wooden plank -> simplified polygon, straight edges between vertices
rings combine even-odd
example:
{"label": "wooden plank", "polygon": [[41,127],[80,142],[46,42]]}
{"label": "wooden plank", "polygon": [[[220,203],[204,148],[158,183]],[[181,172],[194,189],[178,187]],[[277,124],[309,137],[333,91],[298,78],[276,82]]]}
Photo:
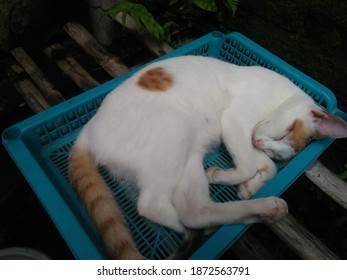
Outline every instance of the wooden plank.
{"label": "wooden plank", "polygon": [[112,77],[116,77],[124,73],[128,72],[128,67],[121,62],[120,59],[110,53],[98,43],[90,33],[80,24],[76,22],[68,22],[64,27],[64,29],[67,33],[77,44],[81,46],[86,53],[94,58],[95,61],[107,71]]}
{"label": "wooden plank", "polygon": [[327,168],[319,161],[316,161],[309,169],[305,171],[305,176],[311,180],[314,184],[333,199],[340,205],[346,209],[347,209],[347,183],[338,177]]}
{"label": "wooden plank", "polygon": [[268,223],[267,226],[296,253],[303,259],[319,260],[336,259],[340,259],[329,248],[318,239],[291,215],[289,214],[277,222],[273,223]]}
{"label": "wooden plank", "polygon": [[[74,58],[66,53],[64,47],[59,44],[53,44],[44,50],[44,52],[48,57],[53,58],[58,66],[77,86],[83,90],[87,90],[96,86],[100,83],[94,79]],[[54,52],[58,52],[64,55],[55,58]]]}
{"label": "wooden plank", "polygon": [[28,74],[33,80],[40,90],[48,102],[52,105],[54,105],[64,101],[64,99],[60,92],[54,87],[35,63],[24,50],[20,47],[11,50],[11,53]]}
{"label": "wooden plank", "polygon": [[241,259],[244,260],[272,260],[277,259],[268,249],[261,244],[261,241],[248,231],[246,231],[233,245],[230,249]]}
{"label": "wooden plank", "polygon": [[109,17],[104,15],[111,7],[115,5],[116,0],[86,0],[88,4],[89,10],[90,24],[92,33],[97,41],[104,46],[110,46],[114,38],[117,34],[116,25],[113,20]]}
{"label": "wooden plank", "polygon": [[[45,99],[39,90],[31,80],[24,77],[22,78],[17,80],[14,84],[15,89],[20,93],[24,100],[31,109],[36,113],[38,113],[50,107],[50,105]],[[12,64],[11,69],[16,76],[21,76],[25,72],[23,68],[20,66],[16,64]]]}

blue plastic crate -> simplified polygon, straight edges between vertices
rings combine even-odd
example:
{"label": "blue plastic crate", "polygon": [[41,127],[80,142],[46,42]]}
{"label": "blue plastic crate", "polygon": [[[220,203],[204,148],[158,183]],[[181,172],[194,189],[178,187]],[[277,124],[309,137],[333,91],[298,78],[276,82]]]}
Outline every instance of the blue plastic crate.
{"label": "blue plastic crate", "polygon": [[[5,130],[2,136],[3,143],[45,208],[76,258],[81,259],[102,259],[106,257],[102,244],[92,223],[69,183],[67,177],[67,161],[71,147],[80,130],[96,112],[106,94],[112,90],[139,69],[136,69],[67,101],[17,124]],[[245,37],[238,33],[223,34],[218,32],[212,32],[158,59],[190,54],[209,56],[240,65],[260,65],[278,72],[288,77],[308,94],[320,105],[331,112],[337,111],[336,99],[331,91]],[[164,258],[176,250],[181,240],[180,235],[161,226],[152,223],[138,216],[134,200],[137,196],[137,188],[123,181],[115,181],[104,169],[100,170],[113,192],[130,226],[135,240],[140,251],[146,256],[153,259],[159,259]],[[332,143],[333,139],[324,139],[313,142],[309,145],[275,176],[276,177],[257,193],[254,197],[264,197],[272,195],[279,195]],[[248,227],[241,224],[222,226],[209,238],[201,246],[190,258],[194,259],[217,259]],[[217,165],[226,168],[233,163],[224,148],[221,147],[205,155],[205,166]],[[227,201],[237,199],[236,188],[228,186],[211,185],[211,195],[215,201]]]}

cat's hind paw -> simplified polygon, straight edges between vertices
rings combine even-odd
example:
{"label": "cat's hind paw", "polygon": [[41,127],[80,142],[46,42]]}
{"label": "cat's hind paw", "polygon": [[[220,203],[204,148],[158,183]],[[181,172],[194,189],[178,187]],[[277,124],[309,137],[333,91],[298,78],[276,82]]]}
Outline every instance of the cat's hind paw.
{"label": "cat's hind paw", "polygon": [[258,215],[261,222],[274,222],[280,219],[288,214],[288,208],[287,204],[284,200],[277,197],[269,197],[267,203],[267,208],[265,212]]}
{"label": "cat's hind paw", "polygon": [[251,223],[265,222],[268,223],[274,222],[278,220],[287,215],[288,211],[288,207],[286,202],[282,199],[277,197],[267,197],[269,198],[264,198],[251,200],[247,201],[249,207],[253,208],[254,212],[246,219],[243,222],[248,224]]}

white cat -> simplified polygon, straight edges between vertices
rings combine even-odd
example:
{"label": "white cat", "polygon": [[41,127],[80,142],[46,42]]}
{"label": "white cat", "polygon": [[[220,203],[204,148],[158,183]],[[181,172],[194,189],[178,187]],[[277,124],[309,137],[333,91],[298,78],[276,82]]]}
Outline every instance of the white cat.
{"label": "white cat", "polygon": [[[97,170],[97,165],[103,165],[116,177],[122,177],[136,183],[140,192],[137,206],[139,214],[154,222],[185,234],[188,241],[192,229],[203,229],[231,223],[250,223],[262,221],[275,221],[287,214],[286,201],[276,197],[220,203],[210,200],[208,183],[229,184],[238,184],[239,198],[248,199],[276,174],[276,167],[270,158],[286,160],[291,158],[304,147],[310,139],[324,137],[347,137],[347,126],[344,121],[323,111],[300,89],[285,77],[261,67],[241,67],[210,58],[194,56],[184,56],[154,63],[139,71],[109,94],[95,116],[85,126],[76,140],[69,163],[70,178],[98,229],[110,256],[119,259],[143,258],[135,246],[127,227],[110,191]],[[223,141],[235,164],[235,168],[224,170],[214,167],[204,171],[203,160],[207,150]]]}

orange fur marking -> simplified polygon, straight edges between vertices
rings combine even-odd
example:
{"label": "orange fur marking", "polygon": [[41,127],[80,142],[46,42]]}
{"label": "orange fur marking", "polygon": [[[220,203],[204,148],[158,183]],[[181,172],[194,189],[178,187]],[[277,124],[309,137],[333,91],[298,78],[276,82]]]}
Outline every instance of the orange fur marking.
{"label": "orange fur marking", "polygon": [[99,230],[101,235],[105,235],[107,231],[111,230],[115,226],[116,226],[118,221],[113,217],[108,217],[110,218],[105,219],[101,225],[100,226]]}
{"label": "orange fur marking", "polygon": [[89,212],[94,213],[96,213],[98,207],[100,207],[103,202],[106,203],[107,203],[105,197],[101,196],[96,196],[90,203],[88,206]]}
{"label": "orange fur marking", "polygon": [[296,152],[300,151],[305,147],[309,140],[309,136],[304,127],[302,120],[296,119],[288,129],[289,134],[289,138],[291,139],[293,143],[292,144]]}
{"label": "orange fur marking", "polygon": [[141,75],[137,83],[138,86],[144,89],[149,91],[160,92],[168,90],[173,84],[173,80],[170,74],[165,71],[162,67],[156,67],[147,71]]}

